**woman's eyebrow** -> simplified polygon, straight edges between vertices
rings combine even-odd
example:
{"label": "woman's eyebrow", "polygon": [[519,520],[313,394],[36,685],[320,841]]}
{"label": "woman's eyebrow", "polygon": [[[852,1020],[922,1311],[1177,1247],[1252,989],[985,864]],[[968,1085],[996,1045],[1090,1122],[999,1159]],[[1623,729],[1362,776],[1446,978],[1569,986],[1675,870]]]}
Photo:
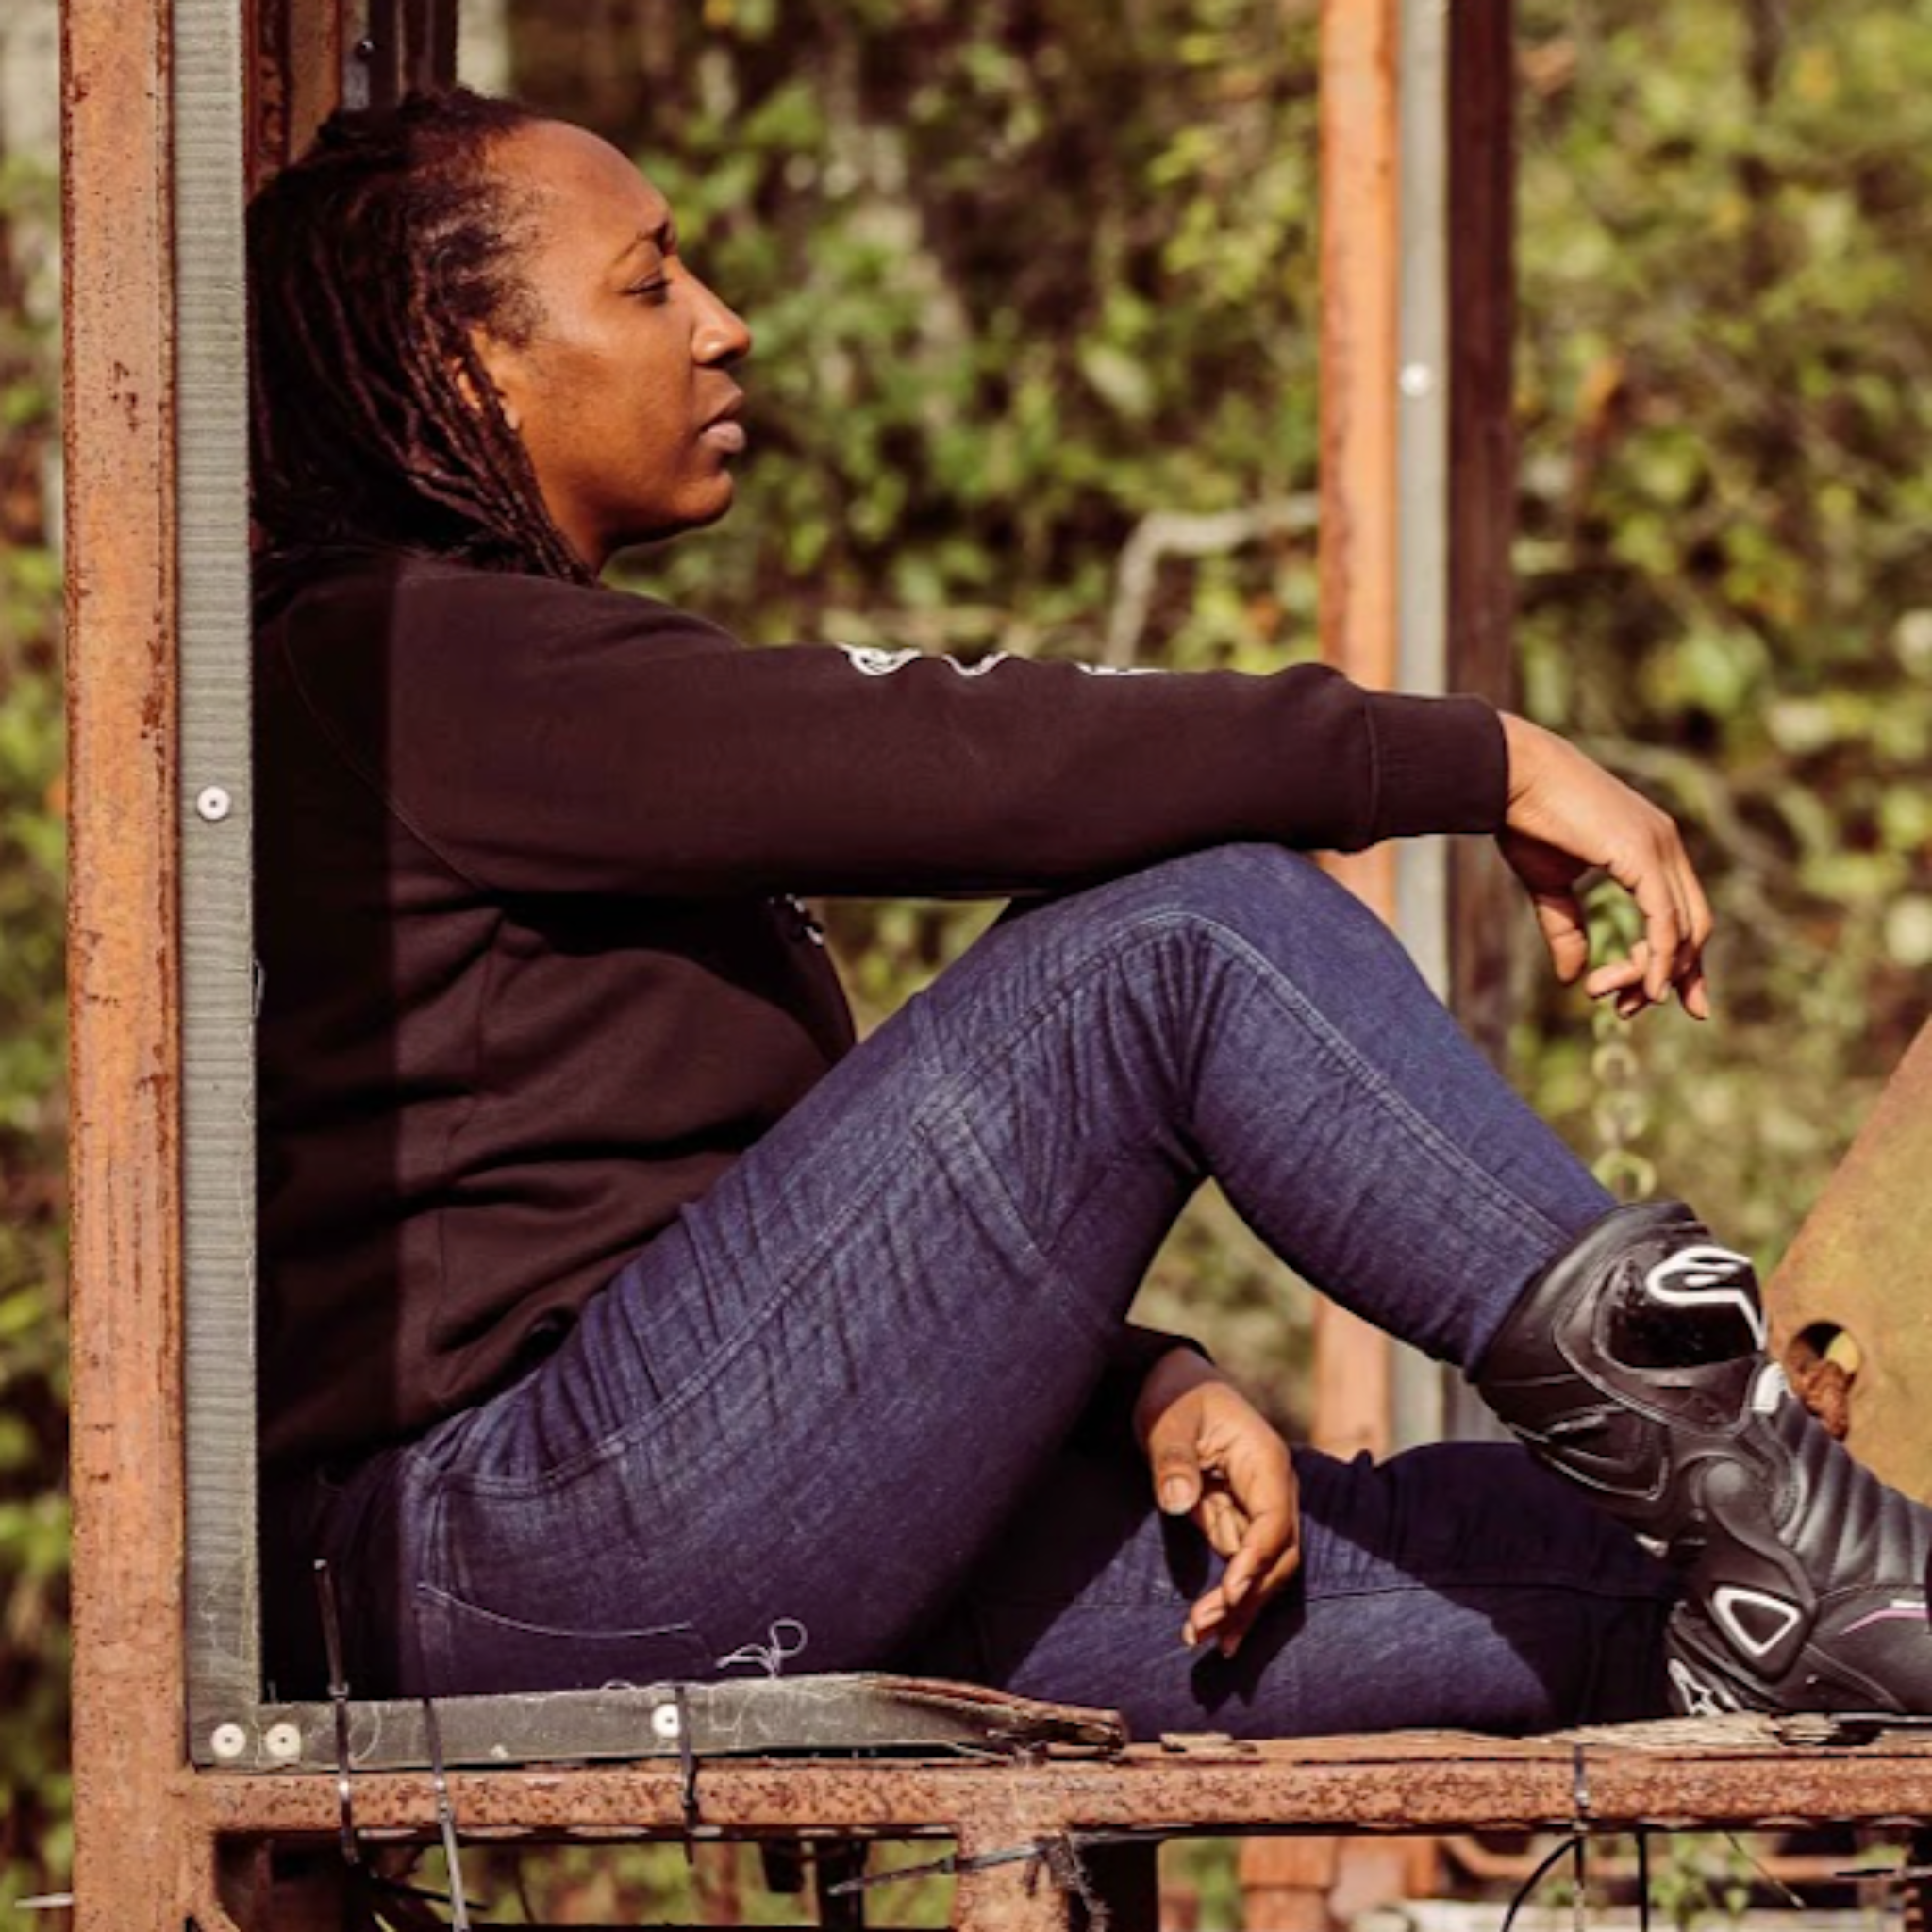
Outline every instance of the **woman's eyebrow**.
{"label": "woman's eyebrow", "polygon": [[641,230],[628,242],[616,258],[614,265],[622,263],[640,248],[655,247],[660,255],[671,256],[676,253],[676,233],[674,221],[668,215],[654,229],[647,231]]}

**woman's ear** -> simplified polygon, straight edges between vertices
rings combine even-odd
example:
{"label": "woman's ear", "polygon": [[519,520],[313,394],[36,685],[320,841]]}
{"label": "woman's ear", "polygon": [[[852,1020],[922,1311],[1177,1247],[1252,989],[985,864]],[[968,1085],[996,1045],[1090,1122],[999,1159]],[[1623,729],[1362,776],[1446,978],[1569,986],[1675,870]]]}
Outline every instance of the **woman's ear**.
{"label": "woman's ear", "polygon": [[[482,329],[472,330],[470,339],[476,365],[480,365],[495,394],[503,418],[513,432],[521,430],[521,412],[516,399],[521,387],[521,375],[514,350]],[[452,358],[449,373],[467,406],[480,414],[483,405],[469,365]]]}

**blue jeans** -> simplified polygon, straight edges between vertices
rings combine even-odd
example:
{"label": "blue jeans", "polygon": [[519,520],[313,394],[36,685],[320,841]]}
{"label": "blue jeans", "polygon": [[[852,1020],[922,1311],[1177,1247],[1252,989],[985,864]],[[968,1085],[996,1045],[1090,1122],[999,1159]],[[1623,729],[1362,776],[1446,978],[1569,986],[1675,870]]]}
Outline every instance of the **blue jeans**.
{"label": "blue jeans", "polygon": [[1306,1557],[1235,1660],[1183,1650],[1179,1625],[1211,1562],[1193,1526],[1157,1516],[1148,1474],[1124,1428],[1094,1425],[1090,1404],[1146,1264],[1187,1197],[1210,1174],[1276,1254],[1340,1302],[1449,1363],[1473,1363],[1527,1281],[1611,1203],[1467,1043],[1383,926],[1307,862],[1268,847],[1226,847],[1014,912],[855,1053],[597,1296],[558,1351],[503,1393],[359,1469],[328,1501],[321,1536],[347,1590],[364,1672],[431,1694],[715,1676],[782,1652],[792,1670],[908,1666],[1123,1709],[1137,1731],[1213,1728],[1252,1736],[1426,1724],[1513,1730],[1661,1709],[1660,1630],[1673,1582],[1624,1536],[1512,1447],[1456,1445],[1412,1452],[1379,1468],[1299,1453]]}

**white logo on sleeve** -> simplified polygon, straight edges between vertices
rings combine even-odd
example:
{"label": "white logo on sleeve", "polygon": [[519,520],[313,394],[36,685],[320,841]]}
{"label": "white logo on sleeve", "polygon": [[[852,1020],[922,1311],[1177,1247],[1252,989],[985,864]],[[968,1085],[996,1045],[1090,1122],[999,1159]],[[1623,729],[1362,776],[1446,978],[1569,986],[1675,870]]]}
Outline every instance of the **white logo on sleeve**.
{"label": "white logo on sleeve", "polygon": [[868,676],[883,676],[888,675],[921,658],[924,654],[915,648],[906,648],[895,651],[882,648],[841,644],[837,647],[843,652],[856,669]]}
{"label": "white logo on sleeve", "polygon": [[[927,654],[916,648],[889,649],[875,646],[858,646],[841,643],[837,648],[843,652],[856,669],[869,676],[887,676],[926,658]],[[943,654],[933,658],[961,677],[974,678],[983,676],[1008,660],[1008,653],[995,651],[971,663]]]}

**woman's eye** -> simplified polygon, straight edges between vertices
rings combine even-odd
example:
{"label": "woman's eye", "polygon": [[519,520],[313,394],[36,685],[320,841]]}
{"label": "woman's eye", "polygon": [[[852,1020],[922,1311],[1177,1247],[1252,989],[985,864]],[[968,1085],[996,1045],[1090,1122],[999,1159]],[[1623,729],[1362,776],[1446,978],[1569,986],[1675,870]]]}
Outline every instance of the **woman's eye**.
{"label": "woman's eye", "polygon": [[670,278],[659,276],[633,285],[625,291],[628,295],[659,304],[668,296],[671,287]]}

